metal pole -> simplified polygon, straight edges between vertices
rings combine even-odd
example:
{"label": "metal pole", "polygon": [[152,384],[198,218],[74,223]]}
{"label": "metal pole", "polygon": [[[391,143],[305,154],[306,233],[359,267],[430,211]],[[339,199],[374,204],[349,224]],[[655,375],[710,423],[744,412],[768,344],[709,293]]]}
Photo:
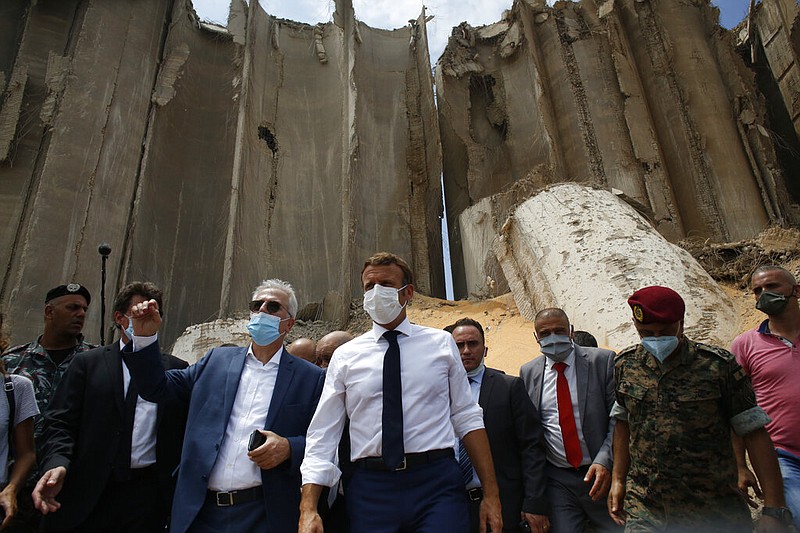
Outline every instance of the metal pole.
{"label": "metal pole", "polygon": [[101,306],[100,339],[100,344],[105,345],[104,339],[105,317],[106,310],[105,303],[106,266],[107,259],[111,252],[111,247],[106,243],[101,243],[98,248],[98,251],[101,256]]}

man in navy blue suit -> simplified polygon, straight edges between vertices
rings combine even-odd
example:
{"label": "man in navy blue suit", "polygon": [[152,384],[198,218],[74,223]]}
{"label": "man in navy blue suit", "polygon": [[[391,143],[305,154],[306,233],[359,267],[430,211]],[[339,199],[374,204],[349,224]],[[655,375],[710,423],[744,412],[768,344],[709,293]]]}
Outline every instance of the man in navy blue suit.
{"label": "man in navy blue suit", "polygon": [[[324,379],[323,370],[290,354],[283,348],[283,339],[295,323],[297,303],[293,288],[288,283],[274,279],[265,281],[254,290],[250,306],[251,318],[247,327],[253,341],[248,348],[217,348],[210,351],[197,363],[184,370],[164,371],[158,359],[157,333],[161,322],[156,303],[152,300],[133,307],[131,313],[134,326],[133,351],[123,355],[142,397],[150,401],[188,404],[188,417],[172,512],[171,532],[246,532],[258,530],[282,533],[297,531],[301,481],[299,469],[305,451],[305,435],[320,396]],[[258,430],[264,442],[247,451],[253,430]]]}

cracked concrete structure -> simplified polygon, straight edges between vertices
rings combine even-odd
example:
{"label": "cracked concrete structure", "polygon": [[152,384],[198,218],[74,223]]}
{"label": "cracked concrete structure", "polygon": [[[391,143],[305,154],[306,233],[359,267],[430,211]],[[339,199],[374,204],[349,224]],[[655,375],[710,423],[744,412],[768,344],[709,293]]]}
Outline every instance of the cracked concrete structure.
{"label": "cracked concrete structure", "polygon": [[[582,182],[613,191],[672,243],[689,237],[725,241],[752,237],[770,223],[800,224],[798,12],[795,0],[763,0],[737,35],[721,29],[708,0],[584,0],[579,3],[517,0],[500,22],[479,28],[460,24],[436,68],[437,110],[423,13],[407,27],[391,31],[372,28],[356,20],[351,0],[337,0],[333,22],[310,25],[271,17],[255,2],[233,1],[227,29],[199,21],[188,0],[3,0],[0,7],[0,261],[3,266],[0,301],[13,342],[28,341],[41,331],[42,297],[50,286],[75,279],[89,286],[99,304],[99,243],[110,243],[108,294],[129,280],[148,279],[165,288],[165,342],[170,343],[189,325],[231,318],[244,311],[252,287],[265,276],[284,278],[297,286],[304,317],[345,322],[352,298],[361,294],[359,274],[364,257],[385,248],[410,259],[420,293],[444,297],[440,176],[443,172],[456,296],[501,294],[512,288],[492,244],[516,209],[544,187],[558,182]],[[97,342],[100,306],[93,303],[85,333]]]}
{"label": "cracked concrete structure", "polygon": [[[786,183],[797,178],[785,175],[775,147],[784,141],[769,131],[769,117],[754,75],[736,53],[732,34],[719,28],[716,9],[704,1],[623,0],[558,2],[551,8],[541,0],[516,0],[501,22],[476,29],[464,23],[455,28],[447,48],[437,65],[436,84],[442,139],[445,192],[456,297],[481,291],[481,276],[469,280],[461,265],[477,260],[462,253],[465,227],[457,218],[468,207],[497,194],[517,196],[520,188],[530,191],[557,182],[574,181],[619,190],[672,242],[688,237],[727,241],[752,237],[770,223],[800,223],[800,191]],[[500,278],[488,294],[502,294],[509,286]],[[505,219],[501,216],[493,220],[493,231],[499,231]]]}
{"label": "cracked concrete structure", "polygon": [[84,332],[90,341],[99,341],[99,243],[111,244],[107,290],[111,296],[127,280],[149,279],[165,289],[164,337],[169,343],[189,325],[244,312],[252,289],[263,277],[279,277],[293,283],[307,315],[342,321],[348,316],[351,298],[361,294],[360,271],[364,258],[378,249],[390,249],[408,258],[415,270],[420,291],[444,295],[441,247],[441,159],[424,14],[407,27],[392,31],[373,29],[356,20],[350,0],[337,0],[334,22],[311,26],[266,15],[257,2],[233,1],[229,30],[199,22],[188,0],[65,0],[53,1],[5,0],[0,7],[0,88],[4,94],[0,119],[0,262],[3,266],[0,302],[13,343],[28,341],[41,332],[42,298],[49,287],[73,280],[86,284],[95,297]]}

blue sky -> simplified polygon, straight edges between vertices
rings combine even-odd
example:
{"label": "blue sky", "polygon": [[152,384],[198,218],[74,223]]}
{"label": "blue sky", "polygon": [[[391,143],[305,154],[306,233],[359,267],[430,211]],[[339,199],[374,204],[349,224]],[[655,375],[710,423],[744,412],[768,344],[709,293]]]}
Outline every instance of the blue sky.
{"label": "blue sky", "polygon": [[[443,50],[452,28],[464,20],[475,26],[492,23],[500,20],[503,11],[511,7],[512,0],[424,0],[353,0],[357,18],[370,26],[390,29],[405,26],[409,20],[418,16],[424,3],[429,14],[435,17],[428,25],[431,58],[434,63]],[[331,19],[334,8],[334,0],[260,0],[262,6],[267,13],[283,18],[310,23],[325,22]],[[720,8],[722,25],[730,29],[746,16],[750,0],[714,0],[714,4]],[[229,0],[192,0],[201,18],[224,24],[227,19]]]}

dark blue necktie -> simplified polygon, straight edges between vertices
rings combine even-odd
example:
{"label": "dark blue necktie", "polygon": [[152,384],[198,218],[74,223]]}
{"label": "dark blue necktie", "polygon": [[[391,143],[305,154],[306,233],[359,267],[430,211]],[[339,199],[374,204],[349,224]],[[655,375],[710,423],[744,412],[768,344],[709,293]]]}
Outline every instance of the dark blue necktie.
{"label": "dark blue necktie", "polygon": [[382,335],[388,341],[389,346],[385,354],[383,364],[383,397],[382,430],[383,439],[382,446],[382,458],[386,466],[391,469],[395,469],[401,465],[404,459],[403,424],[402,397],[402,391],[400,369],[400,351],[397,339],[399,331],[387,331]]}
{"label": "dark blue necktie", "polygon": [[[463,441],[459,440],[458,460],[461,471],[464,484],[467,485],[473,480],[473,467],[466,449],[463,444]],[[470,385],[475,381],[473,378],[468,378]]]}

